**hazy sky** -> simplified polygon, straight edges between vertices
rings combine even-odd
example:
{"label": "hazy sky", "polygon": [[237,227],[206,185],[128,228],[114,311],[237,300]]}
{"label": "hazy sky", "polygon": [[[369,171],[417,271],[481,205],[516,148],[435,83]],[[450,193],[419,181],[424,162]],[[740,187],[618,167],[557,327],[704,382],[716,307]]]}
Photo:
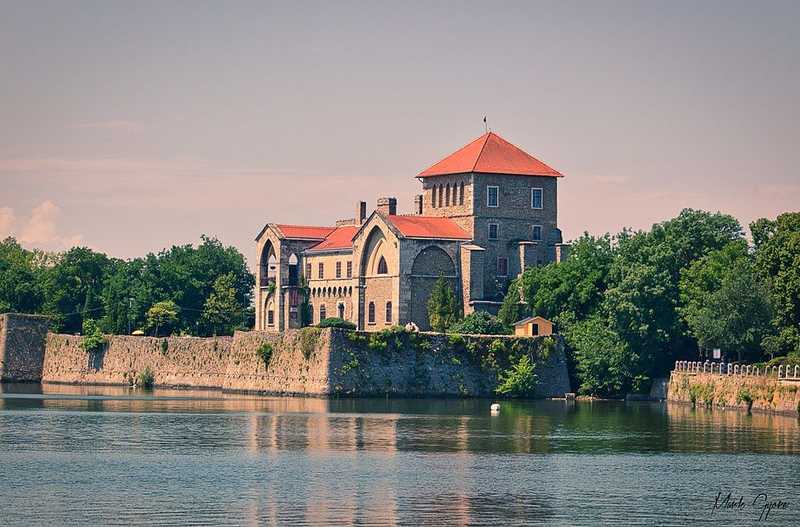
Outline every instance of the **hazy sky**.
{"label": "hazy sky", "polygon": [[586,230],[597,234],[626,227],[645,228],[688,207],[729,212],[745,224],[755,218],[800,209],[800,2],[422,2],[151,2],[0,1],[0,236],[14,234],[28,246],[57,249],[79,243],[122,257],[133,257],[177,243],[195,242],[203,232],[239,247],[253,263],[254,237],[266,222],[332,225],[334,219],[353,216],[356,200],[395,195],[406,212],[420,187],[415,174],[482,133],[485,113],[493,130],[566,175],[559,187],[559,222],[568,240]]}

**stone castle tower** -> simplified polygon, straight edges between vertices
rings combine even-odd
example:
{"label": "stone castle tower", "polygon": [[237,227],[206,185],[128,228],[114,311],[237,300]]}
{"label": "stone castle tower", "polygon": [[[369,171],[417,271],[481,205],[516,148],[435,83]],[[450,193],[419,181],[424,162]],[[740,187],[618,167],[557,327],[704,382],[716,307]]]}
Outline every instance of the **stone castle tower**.
{"label": "stone castle tower", "polygon": [[509,281],[529,267],[559,260],[566,254],[557,222],[557,181],[563,175],[490,131],[417,175],[424,192],[415,198],[412,215],[398,215],[395,198],[379,198],[376,209],[368,216],[366,202],[359,202],[354,219],[338,221],[332,228],[267,223],[256,239],[259,262],[256,291],[256,329],[279,331],[301,326],[301,281],[305,281],[313,314],[312,324],[333,316],[353,321],[360,329],[373,330],[414,321],[422,329],[428,328],[427,304],[434,282],[443,276],[462,300],[465,314],[477,310],[496,312]]}

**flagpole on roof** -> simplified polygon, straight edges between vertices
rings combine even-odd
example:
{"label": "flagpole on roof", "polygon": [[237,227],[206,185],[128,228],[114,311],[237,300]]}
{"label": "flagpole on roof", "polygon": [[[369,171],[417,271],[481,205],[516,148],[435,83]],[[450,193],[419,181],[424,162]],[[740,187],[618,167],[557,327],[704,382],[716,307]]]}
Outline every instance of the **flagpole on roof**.
{"label": "flagpole on roof", "polygon": [[483,120],[485,128],[485,133],[488,133],[488,127],[487,118],[488,117],[484,116]]}

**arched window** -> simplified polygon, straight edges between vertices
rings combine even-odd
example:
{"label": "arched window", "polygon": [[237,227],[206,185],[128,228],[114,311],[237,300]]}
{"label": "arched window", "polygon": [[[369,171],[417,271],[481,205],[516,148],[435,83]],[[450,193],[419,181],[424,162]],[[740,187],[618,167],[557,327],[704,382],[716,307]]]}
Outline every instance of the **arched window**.
{"label": "arched window", "polygon": [[432,198],[432,207],[436,209],[437,203],[437,188],[435,184],[432,188],[431,194]]}
{"label": "arched window", "polygon": [[375,306],[374,302],[370,302],[368,306],[368,323],[371,324],[375,324]]}
{"label": "arched window", "polygon": [[381,257],[378,263],[377,272],[377,274],[388,274],[388,267],[384,257]]}
{"label": "arched window", "polygon": [[442,207],[443,205],[443,186],[439,184],[438,189],[438,207]]}
{"label": "arched window", "polygon": [[338,306],[338,318],[343,319],[345,318],[345,306],[343,303],[339,303]]}
{"label": "arched window", "polygon": [[320,305],[319,312],[319,318],[320,322],[326,318],[326,308],[324,304],[322,305]]}
{"label": "arched window", "polygon": [[388,301],[386,304],[385,319],[386,323],[392,323],[392,302]]}
{"label": "arched window", "polygon": [[445,196],[446,198],[445,203],[449,208],[451,201],[450,202],[451,195],[451,188],[449,182],[446,186]]}
{"label": "arched window", "polygon": [[463,205],[464,203],[464,184],[462,181],[460,184],[459,190],[459,205]]}
{"label": "arched window", "polygon": [[299,282],[299,262],[298,258],[295,254],[291,254],[288,260],[289,268],[288,266],[289,276],[289,285],[296,286]]}

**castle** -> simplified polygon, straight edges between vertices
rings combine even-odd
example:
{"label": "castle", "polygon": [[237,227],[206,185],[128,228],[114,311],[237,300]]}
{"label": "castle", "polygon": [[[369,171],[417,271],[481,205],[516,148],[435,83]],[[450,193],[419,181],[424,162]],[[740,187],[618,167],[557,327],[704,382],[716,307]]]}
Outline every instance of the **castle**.
{"label": "castle", "polygon": [[368,216],[366,202],[358,202],[354,219],[337,221],[332,228],[268,223],[256,237],[258,264],[256,275],[256,330],[278,331],[302,326],[303,281],[307,288],[314,324],[325,318],[337,317],[354,322],[360,330],[379,330],[389,326],[412,322],[422,329],[429,329],[427,305],[435,280],[444,276],[462,303],[465,315],[477,310],[496,312],[509,281],[527,268],[562,259],[567,254],[557,222],[557,183],[562,174],[490,131],[415,176],[422,184],[422,194],[415,196],[412,214],[398,215],[396,198],[378,198],[376,209]]}

